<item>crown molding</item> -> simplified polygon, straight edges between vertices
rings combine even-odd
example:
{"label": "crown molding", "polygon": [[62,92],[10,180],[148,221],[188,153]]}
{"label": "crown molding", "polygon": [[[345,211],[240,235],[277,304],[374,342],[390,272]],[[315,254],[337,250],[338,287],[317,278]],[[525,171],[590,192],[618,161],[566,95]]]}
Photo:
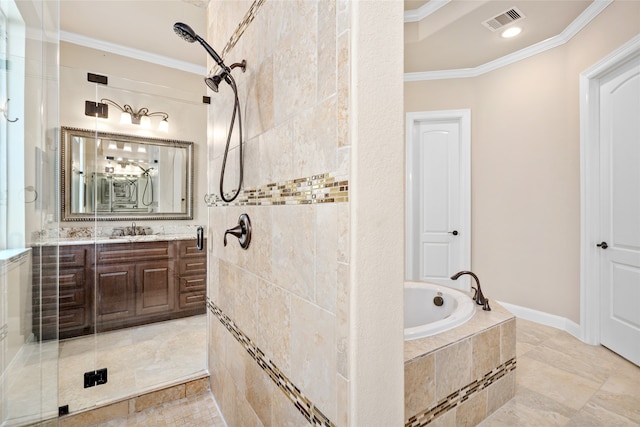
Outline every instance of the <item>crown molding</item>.
{"label": "crown molding", "polygon": [[452,0],[431,0],[417,9],[410,10],[404,11],[404,22],[407,23],[414,22],[418,22],[425,18],[450,2]]}
{"label": "crown molding", "polygon": [[581,30],[587,25],[607,7],[615,0],[596,0],[588,7],[570,24],[560,34],[492,61],[473,68],[456,69],[421,72],[404,73],[404,82],[476,77],[533,56],[562,45],[569,41]]}
{"label": "crown molding", "polygon": [[66,31],[60,31],[60,41],[71,43],[82,46],[100,50],[134,59],[152,63],[163,66],[199,75],[206,75],[206,67],[184,61],[178,60],[161,55],[155,54],[149,52],[120,45]]}

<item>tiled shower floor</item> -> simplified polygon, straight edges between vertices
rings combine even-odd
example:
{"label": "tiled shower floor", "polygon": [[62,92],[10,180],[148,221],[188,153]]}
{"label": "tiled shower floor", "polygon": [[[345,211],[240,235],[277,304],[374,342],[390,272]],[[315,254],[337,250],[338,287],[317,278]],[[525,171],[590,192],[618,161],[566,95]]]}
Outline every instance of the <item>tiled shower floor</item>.
{"label": "tiled shower floor", "polygon": [[[177,382],[195,378],[206,373],[206,315],[198,315],[185,318],[103,333],[93,336],[71,339],[60,342],[59,355],[59,405],[69,404],[71,412],[135,395]],[[83,381],[84,372],[107,367],[108,379],[107,384],[85,389]]]}
{"label": "tiled shower floor", "polygon": [[[23,359],[13,367],[8,388],[8,412],[11,418],[17,418],[15,424],[21,424],[42,412],[47,418],[57,415],[57,407],[68,404],[71,413],[140,394],[155,389],[196,378],[206,374],[206,314],[186,318],[60,341],[58,345],[54,342],[25,346]],[[107,384],[84,389],[84,372],[107,367],[108,379]]]}

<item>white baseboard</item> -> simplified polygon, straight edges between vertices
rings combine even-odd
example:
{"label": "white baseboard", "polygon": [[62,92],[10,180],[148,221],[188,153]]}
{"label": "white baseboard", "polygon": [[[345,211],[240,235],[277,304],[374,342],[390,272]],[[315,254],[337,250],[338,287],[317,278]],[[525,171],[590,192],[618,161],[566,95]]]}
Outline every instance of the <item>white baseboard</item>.
{"label": "white baseboard", "polygon": [[583,342],[582,328],[574,322],[566,318],[559,316],[536,310],[504,302],[499,301],[497,302],[517,317],[526,320],[552,327],[565,331]]}

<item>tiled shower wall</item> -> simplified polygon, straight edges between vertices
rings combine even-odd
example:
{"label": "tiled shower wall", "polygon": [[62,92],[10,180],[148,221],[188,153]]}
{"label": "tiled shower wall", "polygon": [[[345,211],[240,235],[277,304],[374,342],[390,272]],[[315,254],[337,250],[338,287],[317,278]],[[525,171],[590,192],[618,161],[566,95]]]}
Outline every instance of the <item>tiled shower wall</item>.
{"label": "tiled shower wall", "polygon": [[[245,159],[244,191],[234,203],[211,203],[209,210],[210,272],[208,297],[210,313],[209,367],[211,374],[211,388],[229,426],[347,425],[348,402],[349,212],[348,190],[349,182],[349,1],[286,1],[257,1],[209,2],[207,39],[229,64],[247,59],[247,73],[234,69],[242,104]],[[233,91],[224,83],[217,94],[212,93],[209,122],[209,193],[218,193],[218,176],[233,104]],[[223,247],[223,231],[236,225],[240,214],[248,213],[254,230],[249,250],[242,250],[234,237]],[[237,173],[237,138],[233,137],[224,189],[234,189]]]}

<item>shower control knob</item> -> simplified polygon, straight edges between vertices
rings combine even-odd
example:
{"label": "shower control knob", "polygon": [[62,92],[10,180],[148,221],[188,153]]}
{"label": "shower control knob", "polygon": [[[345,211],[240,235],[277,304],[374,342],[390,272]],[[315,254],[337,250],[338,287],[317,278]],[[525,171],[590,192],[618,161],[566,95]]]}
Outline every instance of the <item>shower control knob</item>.
{"label": "shower control knob", "polygon": [[604,241],[600,243],[595,246],[599,247],[603,249],[607,249],[608,248],[608,244]]}
{"label": "shower control knob", "polygon": [[451,234],[455,236],[456,236],[460,233],[456,230],[454,230],[448,233]]}

